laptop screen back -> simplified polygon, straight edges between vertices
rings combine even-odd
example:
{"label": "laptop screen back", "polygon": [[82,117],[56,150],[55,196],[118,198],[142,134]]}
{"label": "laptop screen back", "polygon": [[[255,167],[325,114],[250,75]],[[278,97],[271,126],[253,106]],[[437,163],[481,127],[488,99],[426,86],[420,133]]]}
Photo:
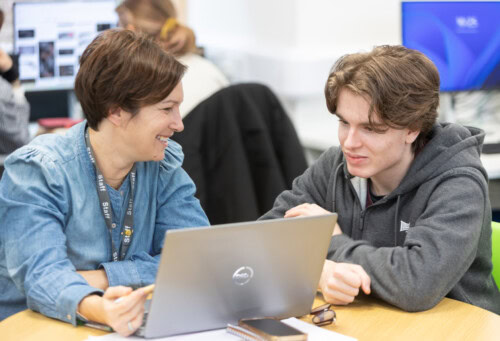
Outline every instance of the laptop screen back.
{"label": "laptop screen back", "polygon": [[168,231],[166,237],[156,281],[156,286],[145,330],[145,337],[157,337],[226,327],[228,323],[236,324],[240,318],[271,317],[284,318],[303,315],[309,312],[314,299],[330,240],[337,218],[336,214],[321,216],[282,219],[222,225],[218,226]]}

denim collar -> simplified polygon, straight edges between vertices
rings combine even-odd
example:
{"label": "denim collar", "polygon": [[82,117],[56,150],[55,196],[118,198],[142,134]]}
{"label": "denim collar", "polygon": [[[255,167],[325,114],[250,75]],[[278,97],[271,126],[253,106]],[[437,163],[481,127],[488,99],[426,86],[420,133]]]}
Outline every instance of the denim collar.
{"label": "denim collar", "polygon": [[[95,183],[97,176],[95,168],[90,159],[85,141],[85,132],[88,126],[87,122],[86,120],[72,127],[68,133],[69,137],[76,140],[76,154],[78,158],[81,162],[85,171],[93,183]],[[128,179],[129,175],[127,175],[119,189],[117,190],[106,184],[109,192],[116,192],[127,189],[128,185]]]}
{"label": "denim collar", "polygon": [[71,128],[68,132],[69,137],[76,140],[76,157],[80,160],[83,167],[87,176],[89,176],[94,184],[96,180],[96,174],[95,169],[92,163],[88,154],[85,142],[85,136],[84,136],[86,128],[88,125],[86,120],[82,121],[84,122],[79,123]]}

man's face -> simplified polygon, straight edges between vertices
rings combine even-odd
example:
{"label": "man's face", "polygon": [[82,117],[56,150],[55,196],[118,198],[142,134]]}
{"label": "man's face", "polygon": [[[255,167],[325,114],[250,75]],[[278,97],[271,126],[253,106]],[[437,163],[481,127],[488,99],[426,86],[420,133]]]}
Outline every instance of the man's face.
{"label": "man's face", "polygon": [[[413,158],[411,144],[416,138],[419,132],[412,132],[408,129],[395,129],[385,126],[374,114],[372,118],[374,126],[369,124],[369,115],[370,103],[363,97],[355,94],[350,90],[342,89],[339,96],[337,106],[337,115],[339,119],[339,141],[346,160],[349,173],[362,178],[371,178],[373,182],[381,182],[385,184],[394,179],[401,180]],[[383,130],[383,132],[375,132],[373,127]]]}

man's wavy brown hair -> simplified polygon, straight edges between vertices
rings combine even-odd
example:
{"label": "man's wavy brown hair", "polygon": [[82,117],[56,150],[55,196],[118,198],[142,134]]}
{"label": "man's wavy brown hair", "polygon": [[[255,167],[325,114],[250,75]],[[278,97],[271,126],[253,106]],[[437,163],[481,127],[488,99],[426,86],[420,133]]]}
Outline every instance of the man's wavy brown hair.
{"label": "man's wavy brown hair", "polygon": [[339,94],[341,89],[347,89],[358,95],[362,96],[370,103],[369,122],[373,123],[374,114],[388,127],[398,129],[408,128],[413,131],[421,131],[412,146],[413,152],[418,152],[425,145],[433,125],[437,119],[437,110],[439,103],[439,90],[440,82],[438,70],[431,60],[419,51],[409,49],[403,46],[384,46],[375,47],[371,52],[350,54],[341,57],[334,65],[328,77],[325,88],[326,105],[331,113],[336,113]]}

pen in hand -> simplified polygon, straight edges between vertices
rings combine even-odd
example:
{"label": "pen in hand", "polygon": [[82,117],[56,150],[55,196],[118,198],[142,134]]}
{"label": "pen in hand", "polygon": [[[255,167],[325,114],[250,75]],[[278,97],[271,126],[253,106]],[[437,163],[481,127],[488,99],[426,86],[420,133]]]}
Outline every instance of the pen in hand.
{"label": "pen in hand", "polygon": [[[154,290],[155,284],[152,284],[141,288],[147,295],[151,294]],[[125,296],[124,296],[117,298],[114,302],[114,303],[118,303],[122,301]],[[137,290],[139,290],[138,288]]]}

